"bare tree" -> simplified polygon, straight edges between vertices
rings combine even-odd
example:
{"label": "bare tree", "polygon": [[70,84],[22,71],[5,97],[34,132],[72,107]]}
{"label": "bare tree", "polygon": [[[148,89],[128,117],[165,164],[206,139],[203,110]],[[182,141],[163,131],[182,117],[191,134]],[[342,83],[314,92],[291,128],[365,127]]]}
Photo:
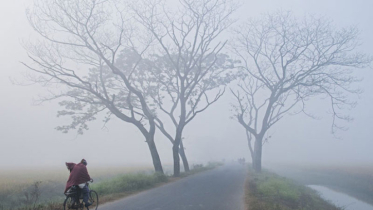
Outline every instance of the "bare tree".
{"label": "bare tree", "polygon": [[[235,116],[240,124],[245,128],[253,161],[253,166],[256,171],[261,171],[261,164],[263,140],[269,129],[293,110],[295,114],[302,112],[307,114],[305,107],[307,100],[316,96],[324,96],[330,100],[333,121],[332,128],[333,134],[336,129],[345,129],[336,122],[342,120],[350,121],[351,117],[342,113],[343,109],[355,106],[355,102],[348,97],[351,94],[356,94],[360,92],[351,85],[359,80],[351,74],[353,69],[366,67],[373,60],[365,54],[354,52],[359,43],[357,42],[358,31],[355,27],[336,29],[330,21],[324,18],[319,18],[308,16],[303,19],[296,19],[291,12],[280,12],[264,15],[260,20],[249,20],[235,30],[235,42],[232,46],[233,51],[241,59],[240,75],[237,88],[230,90],[238,101],[234,106]],[[251,144],[251,138],[255,139],[253,150]]]}
{"label": "bare tree", "polygon": [[70,115],[73,120],[72,124],[58,127],[58,129],[66,132],[71,129],[78,129],[79,134],[88,128],[86,123],[95,119],[99,113],[107,111],[105,122],[113,115],[125,122],[135,125],[146,139],[152,158],[155,171],[163,173],[161,162],[154,140],[154,136],[156,128],[155,121],[155,113],[147,97],[151,88],[145,90],[141,84],[146,73],[141,70],[145,64],[142,58],[152,41],[152,37],[143,32],[140,33],[126,13],[126,6],[115,1],[101,0],[86,1],[82,0],[44,0],[35,2],[33,8],[27,11],[27,16],[32,27],[42,38],[42,40],[26,46],[32,64],[23,64],[34,72],[29,78],[33,81],[48,86],[53,85],[59,88],[41,101],[48,100],[61,99],[60,104],[64,108],[58,115]]}
{"label": "bare tree", "polygon": [[[205,110],[219,99],[225,93],[225,85],[231,81],[234,77],[229,71],[233,66],[227,55],[223,54],[212,55],[203,62],[203,66],[211,66],[205,72],[201,71],[197,68],[188,74],[188,78],[198,78],[193,81],[191,79],[190,84],[196,87],[189,87],[183,86],[179,83],[180,79],[175,71],[173,66],[170,62],[168,56],[161,57],[154,61],[154,77],[157,78],[158,90],[157,95],[152,95],[154,101],[162,112],[171,120],[171,123],[174,128],[174,135],[177,136],[177,129],[184,129],[197,115]],[[164,124],[161,116],[156,117],[157,126],[166,137],[174,144],[176,139]],[[184,150],[183,142],[181,138],[179,149],[179,153],[182,160],[185,171],[189,171],[189,165]],[[185,121],[181,121],[176,117],[183,109],[185,112]],[[185,94],[183,102],[180,101],[181,92]],[[181,111],[181,103],[185,103]],[[173,55],[176,60],[177,55]],[[198,74],[206,74],[204,75],[196,75]],[[180,135],[182,139],[182,132]]]}
{"label": "bare tree", "polygon": [[[178,9],[175,11],[170,10],[165,7],[162,0],[147,0],[139,2],[141,6],[135,5],[133,9],[138,21],[153,34],[155,41],[154,47],[155,53],[159,55],[155,61],[155,66],[158,77],[160,93],[154,100],[158,105],[160,109],[171,121],[174,128],[174,132],[168,131],[163,122],[158,116],[157,121],[157,125],[163,133],[173,142],[174,176],[178,176],[180,172],[179,148],[182,143],[182,136],[185,126],[195,118],[195,116],[202,112],[219,99],[224,93],[224,85],[230,81],[233,77],[228,73],[228,69],[232,68],[232,64],[226,55],[220,53],[225,46],[227,41],[219,41],[220,34],[229,27],[232,22],[231,15],[237,6],[228,0],[180,0]],[[185,169],[189,170],[187,160],[183,159]],[[168,100],[173,103],[167,104]],[[182,154],[184,148],[181,146]]]}

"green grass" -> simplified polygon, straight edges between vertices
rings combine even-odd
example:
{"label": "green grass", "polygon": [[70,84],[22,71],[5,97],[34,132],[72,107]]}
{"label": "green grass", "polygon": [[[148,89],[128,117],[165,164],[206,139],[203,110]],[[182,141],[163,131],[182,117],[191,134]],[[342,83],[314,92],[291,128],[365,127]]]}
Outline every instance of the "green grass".
{"label": "green grass", "polygon": [[275,197],[276,196],[287,200],[296,201],[300,198],[301,192],[301,191],[298,187],[294,187],[290,181],[282,178],[275,177],[273,176],[266,181],[262,181],[258,186],[257,192],[258,192],[264,195],[269,196]]}
{"label": "green grass", "polygon": [[150,188],[154,186],[159,183],[167,182],[169,178],[165,175],[156,173],[152,174],[143,174],[125,174],[109,180],[103,181],[97,184],[92,185],[91,189],[96,191],[101,196],[117,193],[128,192],[135,192],[141,190]]}
{"label": "green grass", "polygon": [[264,170],[260,173],[256,173],[250,167],[246,187],[246,203],[248,207],[248,210],[290,210],[294,209],[311,210],[338,210],[338,208],[325,201],[313,190],[305,186],[299,184],[289,179],[277,175]]}

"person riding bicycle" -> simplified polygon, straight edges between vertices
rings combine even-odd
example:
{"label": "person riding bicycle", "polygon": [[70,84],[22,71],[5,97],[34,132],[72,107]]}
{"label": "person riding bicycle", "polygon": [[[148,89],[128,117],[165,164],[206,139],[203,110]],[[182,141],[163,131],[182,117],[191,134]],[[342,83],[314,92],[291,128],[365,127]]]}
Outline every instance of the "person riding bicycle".
{"label": "person riding bicycle", "polygon": [[75,185],[79,186],[83,194],[83,202],[85,203],[85,207],[87,207],[91,205],[92,204],[88,201],[89,197],[89,190],[87,184],[88,181],[92,181],[87,169],[87,161],[83,158],[80,163],[77,164],[73,163],[65,163],[67,168],[70,172],[70,175],[66,184],[65,190],[64,193],[66,193],[70,187],[74,186]]}

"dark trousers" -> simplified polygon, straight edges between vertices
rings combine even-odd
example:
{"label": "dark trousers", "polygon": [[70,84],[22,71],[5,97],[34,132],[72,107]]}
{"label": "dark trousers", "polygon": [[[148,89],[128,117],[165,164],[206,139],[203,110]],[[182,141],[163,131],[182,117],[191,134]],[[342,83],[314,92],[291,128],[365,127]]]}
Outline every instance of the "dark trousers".
{"label": "dark trousers", "polygon": [[83,201],[86,205],[88,203],[89,195],[89,189],[87,185],[85,185],[81,190],[81,192],[83,197]]}

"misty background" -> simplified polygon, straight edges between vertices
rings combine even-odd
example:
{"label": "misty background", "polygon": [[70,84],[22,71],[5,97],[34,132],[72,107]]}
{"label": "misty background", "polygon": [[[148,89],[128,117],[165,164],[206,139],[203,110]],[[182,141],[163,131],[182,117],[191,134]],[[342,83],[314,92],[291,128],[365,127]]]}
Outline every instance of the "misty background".
{"label": "misty background", "polygon": [[[70,118],[56,118],[59,107],[56,102],[44,103],[40,105],[33,105],[33,99],[46,94],[48,90],[38,85],[21,86],[12,84],[12,80],[18,82],[27,82],[24,74],[29,72],[19,61],[29,62],[27,55],[21,44],[24,41],[33,40],[37,38],[28,23],[25,14],[25,9],[32,4],[32,0],[3,0],[0,4],[0,68],[1,72],[0,83],[0,167],[10,168],[31,167],[64,167],[64,162],[76,162],[83,158],[87,159],[89,166],[120,165],[132,165],[136,164],[151,165],[151,158],[143,137],[135,127],[114,118],[106,126],[100,119],[89,124],[90,130],[79,136],[72,130],[68,135],[54,129],[58,125],[69,124]],[[372,69],[355,70],[355,74],[364,80],[357,84],[364,91],[360,96],[356,108],[347,112],[354,118],[353,122],[348,124],[349,130],[336,133],[343,139],[335,138],[331,133],[331,116],[327,114],[330,108],[329,103],[320,98],[312,100],[307,109],[321,119],[315,120],[302,115],[288,116],[273,127],[268,133],[272,136],[263,148],[263,166],[269,163],[360,164],[373,164],[372,148],[373,114],[371,110],[373,99],[373,74]],[[230,104],[234,102],[234,98],[227,90],[225,95],[216,103],[196,118],[185,129],[183,142],[190,162],[195,163],[226,159],[227,161],[244,157],[248,160],[250,156],[244,129],[237,121],[231,119]],[[269,0],[245,2],[236,14],[241,21],[251,17],[257,17],[262,13],[270,12],[280,8],[284,10],[291,10],[297,15],[302,16],[307,13],[324,16],[332,19],[337,26],[357,25],[361,32],[360,39],[363,44],[358,50],[373,55],[373,39],[372,14],[373,0],[315,0],[311,2],[307,0]],[[163,164],[172,163],[172,145],[158,130],[155,140]]]}

